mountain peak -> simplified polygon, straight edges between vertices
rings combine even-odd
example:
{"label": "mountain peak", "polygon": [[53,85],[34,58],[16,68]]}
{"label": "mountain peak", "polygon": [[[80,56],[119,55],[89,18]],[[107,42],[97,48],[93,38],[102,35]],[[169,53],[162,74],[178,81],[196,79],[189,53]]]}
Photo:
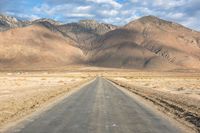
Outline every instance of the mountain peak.
{"label": "mountain peak", "polygon": [[140,19],[161,19],[157,17],[152,15],[147,15],[149,16],[144,16]]}
{"label": "mountain peak", "polygon": [[[167,23],[165,22],[169,23],[169,21],[166,21],[155,16],[151,15],[147,16],[145,16],[139,19],[138,20],[139,21],[145,23],[151,22],[154,23]],[[136,20],[136,21],[137,21],[137,20]]]}
{"label": "mountain peak", "polygon": [[14,17],[1,14],[0,15],[0,31],[4,31],[8,29],[18,27],[20,25],[21,21],[17,20],[18,19]]}
{"label": "mountain peak", "polygon": [[133,26],[137,24],[142,24],[143,26],[145,25],[160,26],[166,26],[174,28],[174,29],[182,27],[183,28],[183,26],[181,26],[181,25],[170,21],[164,20],[160,18],[155,16],[149,15],[150,16],[145,16],[136,20],[135,20],[131,22],[126,25],[126,26],[130,27],[128,26]]}
{"label": "mountain peak", "polygon": [[3,21],[7,21],[15,23],[17,23],[19,21],[14,17],[1,14],[0,15],[0,20]]}
{"label": "mountain peak", "polygon": [[117,28],[118,27],[110,24],[100,23],[95,20],[80,20],[78,24],[82,26],[83,27],[85,27],[83,28],[88,30],[86,31],[91,31],[96,33],[99,34],[103,34],[111,30],[113,30]]}
{"label": "mountain peak", "polygon": [[18,22],[17,18],[10,16],[0,14],[0,19],[1,23],[2,21],[10,23],[18,23],[19,21]]}
{"label": "mountain peak", "polygon": [[37,23],[40,22],[38,23],[43,22],[47,22],[53,25],[59,25],[63,24],[59,22],[52,19],[44,18],[40,18],[42,19],[38,19],[34,21],[32,21]]}

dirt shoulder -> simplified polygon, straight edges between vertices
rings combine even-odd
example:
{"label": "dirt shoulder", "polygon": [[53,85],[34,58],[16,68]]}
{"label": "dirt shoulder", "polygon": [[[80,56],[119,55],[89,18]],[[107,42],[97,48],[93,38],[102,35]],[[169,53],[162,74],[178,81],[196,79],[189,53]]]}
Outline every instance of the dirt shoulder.
{"label": "dirt shoulder", "polygon": [[[17,76],[11,77],[6,77],[0,77],[0,82],[6,83],[2,87],[1,85],[0,94],[0,129],[4,128],[6,125],[10,123],[18,120],[30,114],[40,108],[42,108],[47,104],[52,102],[60,97],[61,97],[69,93],[83,84],[88,82],[93,79],[90,77],[84,77],[84,78],[76,76],[77,77],[62,77],[64,76],[58,77],[60,76],[53,77],[49,76],[45,77],[44,76],[38,77],[26,77],[22,76],[16,77]],[[12,82],[10,81],[6,81],[8,80],[12,80]],[[24,81],[21,80],[24,79]],[[4,88],[5,85],[6,88]]]}
{"label": "dirt shoulder", "polygon": [[171,116],[180,122],[195,130],[196,132],[200,132],[200,101],[197,99],[193,99],[190,97],[185,96],[180,94],[173,94],[166,92],[164,92],[147,88],[136,86],[132,85],[134,84],[129,84],[126,82],[118,80],[112,79],[110,77],[109,81],[110,80],[118,85],[123,87],[127,89],[127,90],[144,98],[152,102],[157,106],[158,106],[160,110]]}

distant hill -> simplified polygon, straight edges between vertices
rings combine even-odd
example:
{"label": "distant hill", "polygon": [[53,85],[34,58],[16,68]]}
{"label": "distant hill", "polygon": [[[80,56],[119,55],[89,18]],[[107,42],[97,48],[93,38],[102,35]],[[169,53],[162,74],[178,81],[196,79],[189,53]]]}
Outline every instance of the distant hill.
{"label": "distant hill", "polygon": [[26,68],[35,67],[39,68],[75,65],[86,65],[115,68],[145,69],[146,70],[161,70],[184,69],[200,69],[200,33],[173,22],[166,21],[153,16],[146,16],[136,20],[132,21],[124,26],[119,27],[109,24],[99,23],[94,20],[83,20],[77,23],[62,24],[62,23],[49,19],[41,19],[33,21],[22,21],[12,17],[0,15],[0,64],[0,68]]}
{"label": "distant hill", "polygon": [[6,68],[28,68],[26,69],[32,68],[30,69],[37,68],[45,68],[63,66],[75,64],[81,64],[83,55],[81,50],[80,49],[73,46],[72,45],[72,41],[63,37],[62,34],[58,33],[51,32],[50,30],[44,27],[37,25],[32,25],[27,27],[21,28],[17,28],[9,30],[4,32],[0,32],[0,67],[1,69]]}
{"label": "distant hill", "polygon": [[[200,67],[200,33],[196,31],[191,30],[180,25],[175,23],[162,20],[153,16],[147,16],[134,21],[133,21],[122,27],[115,30],[109,32],[103,35],[97,39],[96,44],[98,43],[99,49],[97,49],[91,57],[99,54],[101,61],[104,59],[104,61],[113,62],[118,62],[118,66],[113,63],[114,67],[136,67],[135,64],[138,64],[140,68],[149,68],[170,69],[174,67],[174,66],[186,68],[199,69]],[[134,53],[136,46],[140,48],[140,53],[144,53],[143,55]],[[116,58],[116,60],[110,59],[112,57],[119,54],[121,58]],[[148,57],[144,55],[148,53],[152,54]],[[120,47],[114,51],[114,46],[115,48]],[[94,62],[102,63],[97,60]],[[139,61],[141,63],[135,63]],[[128,51],[123,50],[127,49]]]}

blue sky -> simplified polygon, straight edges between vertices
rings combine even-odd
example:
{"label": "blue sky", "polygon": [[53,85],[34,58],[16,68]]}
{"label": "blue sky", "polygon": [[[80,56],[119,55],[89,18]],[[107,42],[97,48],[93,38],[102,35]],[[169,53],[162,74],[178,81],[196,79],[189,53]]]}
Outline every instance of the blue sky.
{"label": "blue sky", "polygon": [[32,20],[40,18],[50,18],[61,21],[65,23],[70,22],[74,22],[78,21],[82,19],[93,19],[97,20],[101,22],[110,23],[117,25],[123,25],[133,20],[143,16],[152,15],[168,20],[172,21],[177,22],[186,26],[200,31],[200,0],[0,0],[0,13],[18,17],[24,19],[30,19]]}

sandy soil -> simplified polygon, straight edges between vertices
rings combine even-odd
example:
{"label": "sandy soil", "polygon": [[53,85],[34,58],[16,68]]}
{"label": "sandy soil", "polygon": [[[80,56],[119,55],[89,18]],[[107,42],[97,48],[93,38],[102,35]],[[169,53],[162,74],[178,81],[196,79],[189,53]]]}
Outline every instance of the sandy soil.
{"label": "sandy soil", "polygon": [[76,87],[86,82],[90,79],[86,73],[83,77],[83,75],[79,73],[50,73],[52,74],[46,73],[0,73],[0,127],[12,121],[14,121],[34,111],[41,106],[59,96],[61,96],[72,90]]}
{"label": "sandy soil", "polygon": [[72,90],[76,87],[80,85],[97,76],[102,76],[109,79],[122,86],[126,88],[130,91],[141,96],[146,99],[161,107],[160,110],[173,117],[179,121],[196,130],[200,130],[200,73],[196,73],[166,72],[142,72],[119,69],[105,69],[93,68],[87,67],[89,68],[82,68],[75,71],[64,70],[64,71],[50,71],[44,72],[45,71],[24,72],[26,71],[18,72],[0,72],[0,127],[2,127],[8,123],[14,121],[23,117],[31,113],[37,109],[42,107],[47,103],[63,95]]}
{"label": "sandy soil", "polygon": [[116,73],[113,75],[108,76],[108,73],[107,76],[108,78],[119,85],[120,85],[126,88],[130,91],[141,96],[146,99],[151,101],[156,105],[157,105],[162,108],[160,109],[163,111],[174,117],[174,118],[192,128],[198,132],[200,132],[200,75],[197,73],[149,73],[151,72],[144,73],[131,72],[127,73]]}
{"label": "sandy soil", "polygon": [[196,98],[196,99],[200,100],[200,76],[199,78],[189,77],[178,77],[180,78],[172,77],[168,77],[162,78],[158,77],[150,78],[152,77],[136,78],[122,78],[124,77],[120,78],[121,77],[117,78],[114,79],[118,80],[123,81],[127,83],[142,87],[151,88],[151,89],[160,91],[175,94],[181,94],[192,98]]}

